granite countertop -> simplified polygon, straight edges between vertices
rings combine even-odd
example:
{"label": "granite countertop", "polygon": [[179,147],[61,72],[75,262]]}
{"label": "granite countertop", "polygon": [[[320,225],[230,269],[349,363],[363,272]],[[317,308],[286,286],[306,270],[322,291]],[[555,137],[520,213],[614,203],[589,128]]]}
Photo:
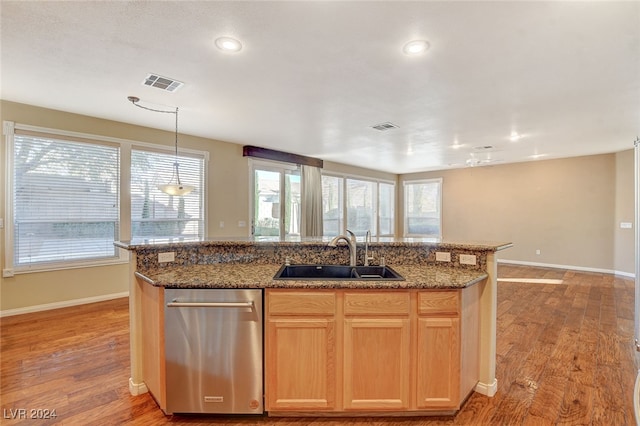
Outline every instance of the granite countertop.
{"label": "granite countertop", "polygon": [[488,277],[487,273],[479,270],[455,268],[432,265],[389,265],[404,277],[405,281],[377,281],[323,280],[319,281],[297,280],[274,280],[273,277],[282,265],[276,264],[235,264],[194,265],[170,267],[136,271],[136,276],[155,286],[170,288],[305,288],[313,289],[324,288],[385,289],[447,289],[464,288],[479,282]]}
{"label": "granite countertop", "polygon": [[[131,241],[115,241],[114,245],[120,248],[134,251],[153,248],[160,249],[193,248],[211,246],[225,246],[230,248],[252,246],[294,246],[298,247],[313,246],[324,246],[332,239],[328,237],[308,238],[292,237],[283,239],[276,237],[237,237],[235,238],[208,238],[189,240],[145,239],[139,239]],[[449,241],[432,238],[405,238],[383,237],[373,237],[370,243],[370,247],[383,246],[395,247],[404,246],[437,247],[443,249],[458,249],[488,251],[499,251],[511,247],[513,243],[507,242],[493,242],[487,241],[469,242]],[[357,237],[358,243],[364,243],[364,237]]]}

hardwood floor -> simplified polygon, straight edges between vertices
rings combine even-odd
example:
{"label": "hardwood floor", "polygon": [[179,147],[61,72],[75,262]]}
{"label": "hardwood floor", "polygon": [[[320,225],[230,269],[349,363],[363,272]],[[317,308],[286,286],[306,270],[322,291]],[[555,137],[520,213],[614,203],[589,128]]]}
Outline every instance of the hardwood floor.
{"label": "hardwood floor", "polygon": [[[128,301],[123,299],[1,319],[0,406],[1,424],[135,425],[189,424],[298,425],[563,425],[634,425],[632,396],[636,370],[636,353],[633,346],[634,280],[604,274],[499,265],[497,340],[497,374],[499,390],[495,397],[490,398],[474,393],[455,417],[439,418],[281,419],[264,417],[164,416],[148,394],[134,397],[128,393],[129,362],[128,341]],[[519,278],[560,279],[562,283],[548,284],[507,281]],[[55,410],[56,419],[31,419],[48,413],[44,410]]]}

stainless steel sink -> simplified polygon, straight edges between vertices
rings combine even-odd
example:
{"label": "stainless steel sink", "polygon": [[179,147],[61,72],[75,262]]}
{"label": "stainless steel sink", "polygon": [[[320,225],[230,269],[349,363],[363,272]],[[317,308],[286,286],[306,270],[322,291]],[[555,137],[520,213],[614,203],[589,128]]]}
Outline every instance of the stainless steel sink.
{"label": "stainless steel sink", "polygon": [[283,265],[273,278],[277,280],[397,280],[403,280],[405,279],[394,270],[388,266],[359,266],[337,265]]}

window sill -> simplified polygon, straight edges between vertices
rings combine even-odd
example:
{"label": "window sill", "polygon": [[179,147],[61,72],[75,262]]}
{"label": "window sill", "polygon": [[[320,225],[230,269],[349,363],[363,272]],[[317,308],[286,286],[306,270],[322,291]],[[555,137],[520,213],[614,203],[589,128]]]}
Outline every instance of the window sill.
{"label": "window sill", "polygon": [[32,273],[50,272],[55,271],[74,269],[88,268],[126,264],[129,262],[129,255],[127,251],[124,255],[121,255],[117,258],[105,260],[92,260],[71,262],[63,263],[34,265],[29,267],[21,266],[12,269],[8,268],[3,270],[2,274],[5,279],[17,275]]}

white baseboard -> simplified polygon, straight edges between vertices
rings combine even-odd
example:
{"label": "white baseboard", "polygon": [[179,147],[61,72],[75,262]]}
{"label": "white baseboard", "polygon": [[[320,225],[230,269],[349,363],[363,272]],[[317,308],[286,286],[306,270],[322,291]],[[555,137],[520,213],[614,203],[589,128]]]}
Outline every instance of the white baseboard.
{"label": "white baseboard", "polygon": [[147,389],[146,383],[143,382],[138,384],[134,383],[132,378],[130,378],[129,381],[129,390],[131,395],[135,396],[143,394],[148,392],[148,387]]}
{"label": "white baseboard", "polygon": [[43,311],[68,307],[92,303],[115,299],[129,296],[129,292],[123,292],[119,293],[116,293],[78,299],[69,300],[45,304],[29,306],[27,307],[4,310],[0,311],[0,317],[4,317],[23,314]]}
{"label": "white baseboard", "polygon": [[474,389],[477,392],[481,394],[489,397],[493,397],[497,392],[497,379],[494,379],[492,383],[488,384],[480,382],[477,383]]}
{"label": "white baseboard", "polygon": [[514,260],[502,259],[498,259],[498,263],[513,264],[517,265],[552,268],[590,272],[603,273],[617,275],[631,278],[635,278],[635,274],[627,272],[613,270],[609,269],[595,268],[571,265],[567,265],[553,264],[534,262]]}

